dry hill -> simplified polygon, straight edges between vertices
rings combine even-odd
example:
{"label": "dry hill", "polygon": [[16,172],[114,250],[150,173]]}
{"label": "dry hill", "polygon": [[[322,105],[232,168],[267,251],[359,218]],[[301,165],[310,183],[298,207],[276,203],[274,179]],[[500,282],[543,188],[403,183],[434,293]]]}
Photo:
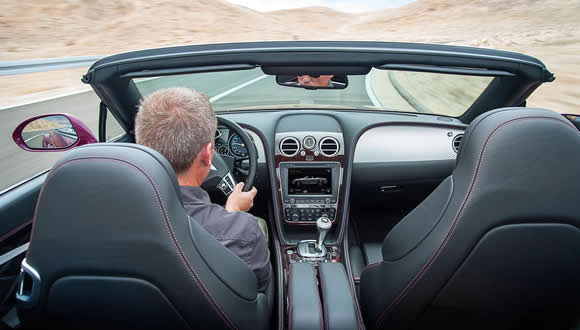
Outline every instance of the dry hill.
{"label": "dry hill", "polygon": [[[138,49],[188,44],[265,40],[288,40],[309,38],[318,39],[331,39],[334,29],[348,21],[348,15],[325,8],[315,8],[281,11],[266,14],[219,0],[173,0],[169,1],[127,0],[114,1],[108,0],[38,0],[19,7],[9,0],[0,0],[0,38],[2,42],[0,60],[13,60],[29,58],[95,54],[108,54]],[[332,24],[327,24],[328,17],[332,17]]]}
{"label": "dry hill", "polygon": [[[109,54],[138,49],[188,44],[265,40],[371,40],[445,43],[519,51],[541,58],[557,76],[556,82],[543,86],[531,99],[532,103],[552,108],[564,112],[580,112],[580,60],[580,0],[421,0],[401,8],[380,10],[358,15],[350,15],[323,8],[309,8],[262,13],[221,0],[51,0],[36,0],[15,6],[13,0],[0,0],[0,61],[78,55]],[[30,79],[26,76],[11,76],[9,81],[0,77],[0,86],[7,86],[0,95],[5,103],[15,96],[48,89],[65,88],[73,83],[65,75],[58,73],[36,74],[47,78]],[[74,84],[78,84],[78,73],[73,72]]]}

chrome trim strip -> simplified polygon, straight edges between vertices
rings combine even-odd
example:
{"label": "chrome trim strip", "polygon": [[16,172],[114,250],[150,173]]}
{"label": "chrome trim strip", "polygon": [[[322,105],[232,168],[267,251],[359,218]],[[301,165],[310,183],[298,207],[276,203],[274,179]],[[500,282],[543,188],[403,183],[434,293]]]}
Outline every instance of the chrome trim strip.
{"label": "chrome trim strip", "polygon": [[232,172],[228,172],[223,180],[226,184],[231,190],[232,191],[234,190],[236,183],[236,182],[231,173]]}
{"label": "chrome trim strip", "polygon": [[0,196],[15,188],[24,184],[37,178],[48,173],[51,169],[52,168],[48,168],[46,169],[41,171],[34,175],[30,177],[20,181],[12,185],[1,191],[0,192]]}
{"label": "chrome trim strip", "polygon": [[258,157],[258,163],[266,163],[266,158],[264,146],[260,137],[253,131],[249,129],[246,129],[246,132],[250,135],[253,140],[255,146],[256,146]]}
{"label": "chrome trim strip", "polygon": [[[32,266],[28,264],[26,258],[22,259],[18,288],[16,294],[16,299],[20,301],[24,305],[28,307],[35,305],[38,301],[39,297],[40,285],[41,279],[39,273]],[[30,294],[24,293],[24,273],[28,274],[33,280]]]}
{"label": "chrome trim strip", "polygon": [[15,258],[21,254],[27,251],[29,244],[30,243],[26,243],[22,245],[8,252],[7,252],[0,256],[0,265],[3,265],[8,262]]}
{"label": "chrome trim strip", "polygon": [[21,266],[23,270],[24,270],[34,277],[38,280],[40,280],[40,276],[38,272],[32,266],[27,263],[27,258],[23,259]]}

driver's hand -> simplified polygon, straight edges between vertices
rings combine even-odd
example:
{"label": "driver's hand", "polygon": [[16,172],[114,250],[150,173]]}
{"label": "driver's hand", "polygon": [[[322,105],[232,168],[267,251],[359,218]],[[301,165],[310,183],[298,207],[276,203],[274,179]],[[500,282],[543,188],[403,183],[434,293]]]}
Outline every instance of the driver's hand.
{"label": "driver's hand", "polygon": [[249,192],[243,192],[244,183],[237,183],[233,191],[228,197],[225,208],[228,212],[241,211],[249,211],[253,205],[253,200],[257,193],[257,190],[254,186]]}

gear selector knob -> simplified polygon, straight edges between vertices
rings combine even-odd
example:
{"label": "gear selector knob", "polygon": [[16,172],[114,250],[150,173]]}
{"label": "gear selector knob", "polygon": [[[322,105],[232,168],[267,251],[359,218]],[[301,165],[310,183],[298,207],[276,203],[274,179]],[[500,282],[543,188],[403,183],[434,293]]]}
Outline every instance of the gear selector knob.
{"label": "gear selector knob", "polygon": [[319,218],[318,219],[316,223],[319,234],[318,242],[318,248],[321,249],[323,245],[326,235],[331,228],[332,224],[330,219],[327,217],[323,216]]}

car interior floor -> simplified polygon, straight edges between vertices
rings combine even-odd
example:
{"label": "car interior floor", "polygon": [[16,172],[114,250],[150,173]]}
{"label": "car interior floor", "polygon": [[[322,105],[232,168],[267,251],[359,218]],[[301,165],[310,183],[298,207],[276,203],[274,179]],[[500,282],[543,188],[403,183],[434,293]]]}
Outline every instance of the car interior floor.
{"label": "car interior floor", "polygon": [[411,211],[417,205],[407,203],[401,204],[396,207],[383,209],[379,212],[374,208],[368,208],[354,209],[350,212],[348,236],[349,252],[352,270],[355,281],[358,284],[362,271],[366,265],[382,261],[382,244],[385,237],[392,228]]}

